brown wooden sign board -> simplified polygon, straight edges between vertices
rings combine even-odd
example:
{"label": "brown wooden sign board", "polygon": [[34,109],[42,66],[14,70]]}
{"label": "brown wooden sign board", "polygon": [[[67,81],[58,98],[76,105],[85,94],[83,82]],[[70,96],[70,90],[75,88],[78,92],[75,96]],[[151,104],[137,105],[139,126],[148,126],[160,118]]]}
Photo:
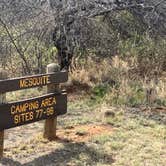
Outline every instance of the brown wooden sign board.
{"label": "brown wooden sign board", "polygon": [[58,94],[51,93],[51,94],[46,95],[36,98],[25,100],[17,102],[13,102],[5,104],[0,105],[0,131],[14,127],[20,126],[26,124],[32,123],[40,120],[47,119],[51,117],[55,117],[59,115],[65,114],[67,111],[67,97],[66,93]]}
{"label": "brown wooden sign board", "polygon": [[60,71],[62,72],[58,72],[50,74],[42,74],[30,76],[23,77],[11,79],[4,80],[0,80],[0,93],[3,93],[13,91],[25,89],[32,88],[36,87],[43,86],[51,84],[57,84],[66,82],[68,79],[68,72],[64,71]]}

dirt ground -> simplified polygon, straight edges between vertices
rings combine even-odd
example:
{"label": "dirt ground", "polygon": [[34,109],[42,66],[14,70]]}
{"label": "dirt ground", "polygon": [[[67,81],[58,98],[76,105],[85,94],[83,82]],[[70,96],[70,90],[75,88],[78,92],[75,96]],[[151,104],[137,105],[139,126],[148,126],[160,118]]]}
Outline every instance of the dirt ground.
{"label": "dirt ground", "polygon": [[[85,146],[85,142],[88,143],[93,137],[102,135],[103,134],[111,134],[113,128],[109,125],[85,125],[69,126],[63,129],[63,128],[57,130],[57,138],[53,141],[49,142],[49,141],[42,138],[42,134],[43,122],[39,122],[41,123],[36,123],[8,130],[5,135],[5,141],[4,158],[1,160],[0,165],[16,166],[23,165],[44,165],[43,161],[34,160],[37,158],[40,158],[40,156],[49,154],[47,155],[49,156],[52,151],[56,149],[57,151],[60,147],[65,146],[67,146],[67,149],[62,151],[65,153],[65,151],[69,151],[73,149],[76,145],[76,149],[80,147],[81,149],[84,148],[89,148]],[[47,165],[59,165],[60,163],[57,164],[54,162]],[[70,162],[68,162],[64,164],[70,166]],[[47,161],[51,162],[49,157],[48,157]],[[71,145],[71,149],[70,148]]]}
{"label": "dirt ground", "polygon": [[5,133],[5,142],[4,157],[0,162],[0,166],[79,166],[145,166],[165,166],[166,160],[166,111],[162,109],[150,109],[141,108],[133,109],[133,108],[123,111],[118,108],[109,108],[109,110],[113,110],[115,115],[107,118],[104,123],[102,119],[100,109],[92,110],[84,106],[83,110],[80,102],[70,107],[68,113],[64,116],[58,118],[57,138],[53,141],[49,141],[43,138],[43,131],[44,121],[39,122],[11,129],[7,130]]}

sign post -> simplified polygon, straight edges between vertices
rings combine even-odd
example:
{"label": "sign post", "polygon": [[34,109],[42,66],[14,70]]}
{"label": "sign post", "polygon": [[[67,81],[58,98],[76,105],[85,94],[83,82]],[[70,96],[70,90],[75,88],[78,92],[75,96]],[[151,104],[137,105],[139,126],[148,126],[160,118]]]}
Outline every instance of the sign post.
{"label": "sign post", "polygon": [[[4,157],[3,156],[4,142],[4,130],[2,131],[0,131],[0,158]],[[4,93],[0,93],[0,104],[2,104],[6,102],[6,94]],[[0,69],[0,80],[7,79],[7,73],[4,71]]]}
{"label": "sign post", "polygon": [[[46,138],[50,140],[52,140],[56,138],[56,134],[57,120],[57,116],[55,117],[46,119],[45,121],[44,128],[44,138]],[[58,72],[60,70],[59,65],[53,63],[53,64],[48,65],[47,67],[47,71],[48,75],[50,73]],[[57,92],[58,93],[60,89],[59,88],[59,84],[51,84],[47,86],[47,93],[53,93]]]}

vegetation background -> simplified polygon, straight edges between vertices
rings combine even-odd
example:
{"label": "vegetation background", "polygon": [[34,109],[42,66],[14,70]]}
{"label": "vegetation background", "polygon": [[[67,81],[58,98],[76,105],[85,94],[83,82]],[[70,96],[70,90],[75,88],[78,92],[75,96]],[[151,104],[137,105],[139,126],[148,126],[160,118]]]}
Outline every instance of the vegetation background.
{"label": "vegetation background", "polygon": [[[77,139],[70,135],[68,137],[70,143],[61,141],[60,143],[44,141],[40,135],[42,123],[30,126],[36,131],[39,131],[39,135],[20,146],[15,145],[11,148],[6,149],[6,157],[11,159],[4,159],[1,164],[18,165],[24,163],[28,165],[47,165],[51,164],[56,165],[130,165],[164,166],[166,162],[166,65],[166,7],[166,1],[162,0],[159,2],[154,0],[144,1],[94,1],[78,1],[77,7],[81,10],[82,18],[79,12],[73,13],[75,2],[71,1],[17,0],[0,0],[0,68],[7,70],[10,78],[25,75],[44,73],[47,65],[50,63],[60,63],[60,60],[66,59],[71,62],[69,72],[70,78],[67,84],[62,85],[67,89],[69,96],[69,113],[62,118],[59,122],[60,130],[59,135],[65,135],[70,132],[76,135]],[[9,101],[32,97],[36,94],[40,95],[45,92],[45,88],[13,93],[9,93],[7,97]],[[86,140],[84,138],[93,127],[91,125],[103,127],[100,134],[90,136],[90,139]],[[35,159],[31,158],[35,152],[39,152]],[[42,149],[46,149],[46,154],[42,154]],[[19,131],[26,133],[21,127]],[[45,148],[52,145],[53,149]],[[62,55],[61,50],[67,51]],[[13,130],[12,131],[18,134],[18,130]],[[60,152],[64,158],[64,161],[59,154]],[[8,140],[11,144],[13,138]],[[98,3],[96,8],[94,3]],[[68,128],[73,128],[73,132]],[[140,7],[145,4],[144,8]],[[111,127],[108,129],[104,126]],[[81,141],[77,142],[81,137]],[[23,155],[19,155],[20,151]]]}

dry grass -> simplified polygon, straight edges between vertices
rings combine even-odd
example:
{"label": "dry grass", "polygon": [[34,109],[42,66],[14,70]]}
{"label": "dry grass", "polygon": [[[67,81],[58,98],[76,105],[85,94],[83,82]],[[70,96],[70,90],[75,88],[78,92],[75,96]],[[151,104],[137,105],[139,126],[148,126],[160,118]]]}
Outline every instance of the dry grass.
{"label": "dry grass", "polygon": [[87,61],[83,63],[79,62],[76,67],[74,71],[72,72],[70,76],[71,76],[71,81],[74,82],[80,82],[82,84],[87,84],[91,87],[95,86],[96,83],[100,83],[104,80],[104,76],[107,77],[110,69],[110,67],[109,67],[111,62],[110,59],[104,59],[103,61],[97,62],[92,58],[90,56]]}
{"label": "dry grass", "polygon": [[75,69],[71,74],[71,79],[69,83],[70,87],[76,86],[75,90],[76,89],[81,89],[90,92],[96,96],[97,95],[100,97],[104,97],[105,102],[116,105],[122,105],[135,106],[148,104],[147,101],[147,90],[152,88],[155,93],[153,104],[166,105],[166,92],[165,94],[166,87],[166,81],[164,76],[156,77],[156,75],[149,77],[140,77],[135,69],[137,68],[137,62],[136,58],[130,58],[126,61],[123,60],[116,56],[111,59],[108,58],[101,60],[89,57],[86,62],[83,63],[80,61]]}
{"label": "dry grass", "polygon": [[[5,148],[5,157],[0,163],[7,165],[17,166],[22,164],[29,165],[43,166],[47,165],[64,166],[66,165],[81,166],[87,165],[92,166],[128,166],[126,165],[135,166],[141,166],[145,165],[152,166],[165,166],[166,158],[166,131],[165,124],[157,120],[152,119],[142,115],[141,110],[134,114],[134,110],[130,111],[122,108],[115,107],[111,107],[105,104],[96,106],[98,109],[89,108],[89,111],[84,107],[88,101],[84,101],[81,105],[79,100],[77,101],[78,105],[76,105],[76,100],[74,103],[70,103],[69,112],[64,118],[59,118],[60,123],[58,132],[59,140],[50,142],[42,138],[42,134],[37,134],[37,136],[30,139],[22,140],[19,145],[10,148]],[[101,117],[107,110],[114,112],[114,116],[105,116],[101,121]],[[85,122],[84,117],[90,119]],[[85,125],[79,125],[83,123]],[[165,118],[166,114],[164,114]]]}
{"label": "dry grass", "polygon": [[[50,142],[42,138],[41,134],[37,134],[35,138],[24,140],[18,144],[10,148],[5,148],[5,157],[0,163],[0,164],[16,166],[24,164],[29,165],[82,166],[86,165],[93,166],[141,166],[145,165],[150,166],[165,166],[166,160],[166,130],[165,126],[166,122],[166,111],[164,110],[160,111],[155,109],[152,111],[151,109],[143,111],[140,109],[124,107],[125,106],[135,107],[146,104],[146,88],[155,88],[157,95],[157,102],[153,104],[163,105],[166,97],[165,90],[166,90],[165,77],[158,78],[158,82],[156,84],[155,79],[142,79],[132,72],[137,60],[131,59],[127,62],[115,56],[112,60],[108,59],[104,59],[99,61],[90,58],[85,62],[79,62],[75,70],[71,73],[70,80],[68,83],[67,88],[72,87],[74,90],[70,96],[74,95],[75,91],[84,91],[81,99],[76,97],[72,102],[69,102],[68,114],[58,118],[59,135],[66,139]],[[8,94],[8,100],[12,101],[19,98],[32,97],[37,90],[33,91],[25,91],[17,93]],[[108,129],[104,134],[99,130],[100,134],[87,134],[95,129],[90,126],[105,126],[105,125],[112,129],[110,133]],[[41,126],[44,123],[40,123],[38,127],[36,124],[34,133],[41,133]],[[26,131],[21,132],[19,128],[19,133],[25,133],[29,130],[27,126]],[[76,128],[73,135],[72,128]],[[72,140],[66,137],[70,137],[72,135]],[[21,137],[14,134],[14,137]],[[44,91],[42,91],[37,94],[44,93]],[[88,139],[82,139],[86,137],[88,135]],[[89,126],[85,128],[80,126]]]}

